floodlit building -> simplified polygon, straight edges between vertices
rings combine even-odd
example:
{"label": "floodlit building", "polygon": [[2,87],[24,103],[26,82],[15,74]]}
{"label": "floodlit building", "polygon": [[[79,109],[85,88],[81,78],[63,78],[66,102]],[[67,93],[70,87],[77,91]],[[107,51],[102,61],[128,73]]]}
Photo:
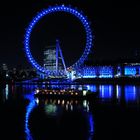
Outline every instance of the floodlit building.
{"label": "floodlit building", "polygon": [[66,76],[67,72],[66,73],[66,68],[64,59],[61,48],[60,47],[58,39],[56,42],[56,45],[46,47],[44,51],[44,67],[47,71],[47,78],[48,76],[51,77],[49,76],[58,77],[62,77]]}
{"label": "floodlit building", "polygon": [[49,46],[51,47],[46,47],[44,53],[44,68],[45,68],[50,71],[55,71],[56,69],[56,46]]}

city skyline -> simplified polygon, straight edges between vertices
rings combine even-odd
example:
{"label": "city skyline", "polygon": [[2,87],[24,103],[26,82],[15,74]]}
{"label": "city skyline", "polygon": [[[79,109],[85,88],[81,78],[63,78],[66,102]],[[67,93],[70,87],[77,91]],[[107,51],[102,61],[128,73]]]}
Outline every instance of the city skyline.
{"label": "city skyline", "polygon": [[[25,30],[31,21],[34,16],[43,9],[48,7],[49,5],[62,4],[68,5],[70,4],[83,12],[91,23],[91,27],[93,31],[95,38],[94,42],[93,51],[91,58],[93,61],[102,60],[114,60],[120,58],[130,58],[134,57],[136,52],[139,52],[139,45],[140,47],[139,36],[140,31],[139,28],[139,19],[138,21],[139,13],[139,5],[135,3],[129,3],[113,2],[109,1],[100,3],[96,1],[91,2],[89,1],[81,1],[73,2],[70,0],[67,1],[61,0],[60,1],[56,0],[52,1],[48,0],[49,1],[41,2],[37,1],[35,2],[31,1],[27,2],[15,3],[9,3],[9,7],[6,3],[2,3],[0,7],[1,9],[0,15],[1,19],[0,28],[0,45],[1,49],[0,56],[0,64],[5,63],[9,66],[12,67],[16,66],[20,64],[28,66],[31,66],[25,56],[23,43],[24,39]],[[65,23],[69,23],[65,28],[69,26],[67,32],[61,30],[63,34],[58,34],[61,42],[64,47],[65,56],[69,59],[71,54],[70,51],[74,52],[74,56],[78,55],[80,56],[84,48],[79,48],[84,42],[84,33],[78,22],[73,20],[71,24],[69,21],[69,15]],[[36,45],[32,45],[32,51],[36,58],[39,48],[36,47],[40,45],[41,38],[46,40],[41,44],[45,46],[48,45],[53,45],[53,43],[57,37],[54,36],[54,28],[49,31],[49,32],[45,33],[39,38],[37,38],[39,42],[36,42],[36,35],[33,33],[33,39],[32,44],[38,44]],[[50,28],[42,26],[38,26],[34,32],[39,33],[42,33],[43,29]],[[50,22],[55,21],[58,17],[50,19]],[[69,63],[73,63],[77,59],[76,57]],[[47,38],[48,34],[52,37]],[[79,31],[82,34],[78,34],[78,29]],[[63,24],[62,20],[59,24]],[[41,37],[44,35],[46,38]],[[41,24],[43,25],[43,19]],[[65,46],[69,46],[66,49]],[[41,58],[40,55],[37,57]],[[62,16],[58,18],[63,18]],[[70,31],[73,29],[74,31]],[[60,31],[58,30],[56,33]],[[75,51],[76,45],[77,47]]]}

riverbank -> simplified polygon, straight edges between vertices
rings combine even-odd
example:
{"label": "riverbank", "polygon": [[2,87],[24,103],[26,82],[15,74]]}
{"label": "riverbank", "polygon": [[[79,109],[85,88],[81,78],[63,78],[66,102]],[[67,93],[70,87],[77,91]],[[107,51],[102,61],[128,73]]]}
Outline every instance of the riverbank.
{"label": "riverbank", "polygon": [[126,77],[122,77],[118,78],[80,78],[75,80],[74,82],[81,84],[102,84],[100,83],[105,84],[140,84],[140,78],[136,78]]}
{"label": "riverbank", "polygon": [[140,84],[140,78],[138,77],[133,78],[131,77],[121,77],[117,78],[81,78],[73,80],[73,81],[69,79],[39,79],[35,78],[37,79],[20,80],[14,80],[6,82],[6,84],[17,84],[21,85],[19,84],[28,85],[44,85],[42,84],[49,85],[76,85],[93,84]]}

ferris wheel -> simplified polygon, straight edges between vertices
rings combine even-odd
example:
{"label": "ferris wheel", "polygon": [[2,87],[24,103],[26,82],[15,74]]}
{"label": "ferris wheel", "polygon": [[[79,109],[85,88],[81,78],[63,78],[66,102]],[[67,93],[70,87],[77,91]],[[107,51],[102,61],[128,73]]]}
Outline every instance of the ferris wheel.
{"label": "ferris wheel", "polygon": [[47,8],[48,9],[43,10],[36,15],[30,23],[25,33],[24,44],[25,49],[25,53],[29,61],[32,65],[34,68],[43,73],[47,73],[50,71],[48,70],[37,63],[35,59],[34,59],[30,50],[30,40],[32,31],[34,27],[38,22],[40,20],[45,16],[48,15],[56,13],[60,13],[60,15],[62,11],[63,12],[73,15],[77,18],[79,19],[79,20],[82,24],[85,30],[86,36],[86,42],[84,50],[81,56],[75,63],[70,66],[70,68],[74,69],[78,69],[84,62],[87,58],[93,45],[93,41],[94,37],[92,34],[92,31],[89,23],[86,17],[80,12],[77,9],[73,8],[63,5],[58,5],[60,6],[55,6]]}

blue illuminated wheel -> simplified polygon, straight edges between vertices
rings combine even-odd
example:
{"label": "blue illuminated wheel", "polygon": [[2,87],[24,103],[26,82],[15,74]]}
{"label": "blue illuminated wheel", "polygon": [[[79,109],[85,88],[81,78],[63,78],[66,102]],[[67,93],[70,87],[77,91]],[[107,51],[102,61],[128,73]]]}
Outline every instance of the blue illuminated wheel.
{"label": "blue illuminated wheel", "polygon": [[86,17],[75,9],[73,9],[73,8],[62,5],[61,6],[57,6],[51,7],[42,11],[36,15],[36,17],[32,20],[27,29],[25,35],[24,45],[25,47],[25,52],[29,61],[33,66],[34,67],[39,71],[44,73],[48,73],[49,71],[43,67],[38,64],[33,57],[30,50],[30,38],[32,30],[38,21],[43,17],[52,13],[61,12],[65,12],[73,15],[79,19],[84,27],[86,34],[86,44],[85,49],[82,55],[77,62],[74,63],[71,67],[75,69],[76,68],[80,67],[84,62],[88,55],[92,46],[93,40],[92,32],[89,24]]}

